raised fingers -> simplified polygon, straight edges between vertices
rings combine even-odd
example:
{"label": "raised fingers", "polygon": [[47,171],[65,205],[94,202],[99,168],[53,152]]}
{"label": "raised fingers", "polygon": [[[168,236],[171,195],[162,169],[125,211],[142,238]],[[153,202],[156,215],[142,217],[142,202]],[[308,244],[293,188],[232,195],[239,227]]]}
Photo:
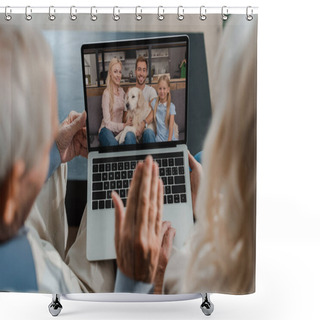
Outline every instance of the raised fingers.
{"label": "raised fingers", "polygon": [[148,224],[149,230],[154,230],[154,225],[156,220],[157,212],[158,191],[159,186],[158,182],[159,178],[159,173],[158,164],[154,162],[152,166],[152,176],[151,183],[150,198]]}
{"label": "raised fingers", "polygon": [[171,253],[173,245],[173,242],[176,232],[175,228],[169,227],[164,234],[162,241],[161,248],[163,250],[162,253],[165,257],[167,261],[169,260]]}
{"label": "raised fingers", "polygon": [[86,120],[86,112],[84,111],[81,113],[75,112],[77,111],[72,110],[69,114],[68,117],[69,123],[70,123],[77,119],[78,118],[83,116],[84,118],[85,116],[84,120],[85,118]]}
{"label": "raised fingers", "polygon": [[136,223],[139,228],[147,233],[148,223],[148,216],[150,201],[150,193],[152,177],[152,164],[153,164],[151,155],[147,157],[143,166],[139,194],[138,204],[137,208]]}
{"label": "raised fingers", "polygon": [[162,240],[165,233],[171,226],[171,222],[169,221],[163,221],[161,225],[161,238]]}
{"label": "raised fingers", "polygon": [[114,204],[115,210],[115,244],[117,255],[119,252],[119,246],[122,228],[122,225],[124,217],[124,207],[121,199],[117,193],[116,192],[112,192],[112,199]]}
{"label": "raised fingers", "polygon": [[159,233],[160,235],[162,222],[163,202],[163,184],[162,179],[158,179],[158,185],[157,204],[157,209],[155,227],[155,233],[158,237]]}
{"label": "raised fingers", "polygon": [[126,211],[125,226],[126,227],[134,227],[136,219],[136,214],[138,203],[140,189],[140,185],[142,177],[142,174],[143,164],[139,162],[136,167],[130,186],[128,196]]}
{"label": "raised fingers", "polygon": [[188,154],[189,166],[192,171],[196,166],[197,164],[197,162],[194,157],[193,157],[189,151],[188,150]]}

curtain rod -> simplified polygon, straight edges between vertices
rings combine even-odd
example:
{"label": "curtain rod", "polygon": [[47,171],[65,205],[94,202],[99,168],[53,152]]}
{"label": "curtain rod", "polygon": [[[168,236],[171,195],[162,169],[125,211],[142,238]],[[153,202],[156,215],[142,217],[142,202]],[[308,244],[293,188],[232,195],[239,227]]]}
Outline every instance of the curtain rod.
{"label": "curtain rod", "polygon": [[27,16],[32,16],[32,14],[48,13],[48,15],[63,14],[68,14],[72,15],[85,14],[97,16],[101,14],[110,14],[114,15],[131,14],[138,16],[145,14],[165,15],[171,14],[175,14],[180,17],[190,14],[198,14],[202,17],[212,14],[222,14],[220,15],[238,14],[253,15],[258,13],[258,7],[254,6],[241,7],[231,6],[219,6],[214,7],[208,6],[191,7],[185,6],[172,7],[164,6],[153,7],[141,6],[132,7],[128,6],[85,6],[74,6],[68,7],[56,6],[0,6],[0,13],[4,13],[5,17],[12,14],[24,14]]}

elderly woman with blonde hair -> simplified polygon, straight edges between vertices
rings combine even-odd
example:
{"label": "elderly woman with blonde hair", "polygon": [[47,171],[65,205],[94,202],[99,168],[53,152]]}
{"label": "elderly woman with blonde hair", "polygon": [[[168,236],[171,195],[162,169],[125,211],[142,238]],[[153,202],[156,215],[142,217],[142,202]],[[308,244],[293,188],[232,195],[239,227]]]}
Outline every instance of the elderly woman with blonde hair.
{"label": "elderly woman with blonde hair", "polygon": [[186,266],[183,277],[176,277],[174,265],[181,262],[182,257],[178,255],[171,260],[166,271],[164,292],[168,293],[195,292],[215,292],[235,294],[253,293],[255,286],[255,217],[256,195],[256,78],[257,72],[256,65],[257,61],[256,40],[256,24],[253,20],[234,32],[234,25],[226,28],[223,41],[217,56],[214,99],[214,115],[204,144],[203,161],[203,170],[205,174],[200,184],[196,202],[196,222],[193,234],[189,241],[186,260]]}
{"label": "elderly woman with blonde hair", "polygon": [[[191,185],[196,222],[191,236],[183,248],[178,251],[174,249],[167,267],[166,260],[170,254],[174,232],[167,230],[167,236],[162,239],[163,233],[156,234],[148,232],[146,237],[142,236],[146,228],[142,227],[139,218],[135,223],[135,251],[146,251],[139,256],[152,257],[152,251],[156,256],[149,261],[148,268],[135,268],[130,258],[130,252],[126,254],[124,242],[130,243],[127,238],[125,217],[121,216],[122,207],[119,197],[113,194],[118,222],[123,219],[124,223],[116,223],[117,243],[117,257],[119,267],[115,289],[121,291],[122,277],[136,280],[139,286],[143,281],[155,285],[154,292],[161,290],[162,279],[158,275],[165,272],[162,293],[173,293],[217,292],[235,294],[244,294],[254,292],[255,288],[255,216],[256,194],[256,65],[257,58],[256,41],[256,20],[242,24],[240,28],[236,28],[231,19],[227,23],[217,57],[215,68],[215,78],[213,97],[213,118],[204,144],[203,161],[203,176],[201,165],[197,163],[190,154],[189,159],[191,171]],[[142,194],[140,200],[154,207],[155,200],[153,182],[157,174],[157,166],[146,161],[132,183],[151,185],[151,189],[149,203]],[[149,215],[149,230],[159,230],[159,219],[152,219],[153,223],[151,227]],[[161,210],[161,197],[158,197],[157,211]],[[137,239],[137,233],[142,234],[141,247]],[[146,272],[152,276],[141,276],[141,272]],[[163,192],[160,185],[157,192]],[[152,245],[146,241],[152,242],[159,245]],[[144,264],[140,261],[140,267]]]}

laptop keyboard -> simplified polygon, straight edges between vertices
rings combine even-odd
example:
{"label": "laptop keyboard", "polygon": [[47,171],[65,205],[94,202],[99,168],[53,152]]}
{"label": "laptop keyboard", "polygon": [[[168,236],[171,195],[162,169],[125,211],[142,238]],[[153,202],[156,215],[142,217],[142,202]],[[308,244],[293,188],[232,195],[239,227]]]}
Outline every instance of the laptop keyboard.
{"label": "laptop keyboard", "polygon": [[[93,210],[114,208],[111,193],[114,189],[120,196],[126,208],[128,191],[133,175],[134,170],[138,162],[145,159],[146,155],[139,155],[137,156],[111,158],[103,158],[93,159],[92,182],[92,208]],[[164,188],[164,204],[181,203],[186,203],[185,171],[184,166],[183,152],[176,152],[174,153],[156,154],[152,155],[154,160],[158,163],[159,169],[159,174],[163,182]]]}

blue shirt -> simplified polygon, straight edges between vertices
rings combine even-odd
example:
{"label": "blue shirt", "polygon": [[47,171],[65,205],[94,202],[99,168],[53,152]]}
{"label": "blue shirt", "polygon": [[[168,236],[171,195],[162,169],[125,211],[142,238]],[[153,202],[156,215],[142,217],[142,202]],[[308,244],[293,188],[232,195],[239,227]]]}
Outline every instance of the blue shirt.
{"label": "blue shirt", "polygon": [[127,276],[122,273],[120,269],[117,269],[117,273],[116,277],[115,286],[114,292],[136,293],[153,293],[154,288],[152,283],[146,283],[139,281],[137,281],[127,277]]}
{"label": "blue shirt", "polygon": [[[167,110],[167,103],[159,103],[158,108],[157,106],[156,121],[157,134],[156,137],[156,142],[167,141],[168,141],[169,135],[169,127],[166,126],[165,121],[166,114]],[[169,114],[172,115],[176,115],[175,106],[171,101]],[[154,109],[156,100],[153,100],[151,103],[152,108]],[[174,136],[174,131],[172,135],[172,140],[178,140]]]}
{"label": "blue shirt", "polygon": [[27,238],[27,228],[22,227],[16,236],[4,243],[0,243],[0,291],[34,292],[38,291],[36,272],[31,246]]}
{"label": "blue shirt", "polygon": [[51,149],[50,154],[50,160],[48,172],[46,181],[47,180],[48,180],[61,163],[61,159],[59,151],[57,147],[56,142],[54,142]]}
{"label": "blue shirt", "polygon": [[[4,243],[0,243],[0,291],[36,292],[38,291],[36,272],[32,250],[27,236],[28,230],[22,226],[17,235]],[[50,163],[47,178],[48,180],[61,163],[61,158],[56,143],[54,143],[50,152]]]}

